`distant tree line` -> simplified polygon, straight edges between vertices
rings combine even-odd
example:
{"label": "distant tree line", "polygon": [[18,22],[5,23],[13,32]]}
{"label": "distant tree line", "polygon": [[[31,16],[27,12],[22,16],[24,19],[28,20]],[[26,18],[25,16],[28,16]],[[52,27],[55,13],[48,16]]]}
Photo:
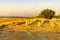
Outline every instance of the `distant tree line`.
{"label": "distant tree line", "polygon": [[54,18],[60,18],[60,15],[55,15]]}

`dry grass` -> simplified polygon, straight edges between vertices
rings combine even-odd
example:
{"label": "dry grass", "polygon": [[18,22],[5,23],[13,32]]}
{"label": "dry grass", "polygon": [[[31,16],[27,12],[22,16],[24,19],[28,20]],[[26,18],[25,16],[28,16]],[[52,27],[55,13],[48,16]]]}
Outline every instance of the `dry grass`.
{"label": "dry grass", "polygon": [[[54,18],[50,20],[41,18],[35,18],[31,19],[23,18],[0,18],[0,40],[60,40],[60,19],[54,19]],[[36,21],[37,20],[39,21]],[[4,38],[4,36],[5,36],[5,37]]]}

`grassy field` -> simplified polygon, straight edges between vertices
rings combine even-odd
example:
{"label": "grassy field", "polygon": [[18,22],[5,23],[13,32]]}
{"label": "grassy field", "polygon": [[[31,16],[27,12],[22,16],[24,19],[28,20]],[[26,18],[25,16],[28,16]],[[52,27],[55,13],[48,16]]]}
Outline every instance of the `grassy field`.
{"label": "grassy field", "polygon": [[60,40],[60,19],[58,19],[54,18],[49,20],[50,19],[38,18],[0,18],[0,40]]}

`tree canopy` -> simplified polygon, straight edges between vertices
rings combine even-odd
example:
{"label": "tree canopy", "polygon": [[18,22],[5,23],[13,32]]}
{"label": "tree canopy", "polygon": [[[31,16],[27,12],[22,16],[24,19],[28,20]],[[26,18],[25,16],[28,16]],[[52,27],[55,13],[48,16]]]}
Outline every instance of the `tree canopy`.
{"label": "tree canopy", "polygon": [[55,13],[56,12],[51,9],[44,9],[44,11],[43,9],[39,15],[39,17],[42,17],[48,19],[52,19],[53,16],[54,18]]}

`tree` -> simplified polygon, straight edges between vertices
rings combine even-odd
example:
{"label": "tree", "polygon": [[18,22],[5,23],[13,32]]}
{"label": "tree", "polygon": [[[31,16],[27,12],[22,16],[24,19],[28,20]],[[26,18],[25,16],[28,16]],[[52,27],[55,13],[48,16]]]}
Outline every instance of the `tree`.
{"label": "tree", "polygon": [[39,15],[41,17],[48,19],[52,19],[53,16],[54,18],[55,13],[56,12],[50,9],[44,9],[44,11],[43,9]]}

